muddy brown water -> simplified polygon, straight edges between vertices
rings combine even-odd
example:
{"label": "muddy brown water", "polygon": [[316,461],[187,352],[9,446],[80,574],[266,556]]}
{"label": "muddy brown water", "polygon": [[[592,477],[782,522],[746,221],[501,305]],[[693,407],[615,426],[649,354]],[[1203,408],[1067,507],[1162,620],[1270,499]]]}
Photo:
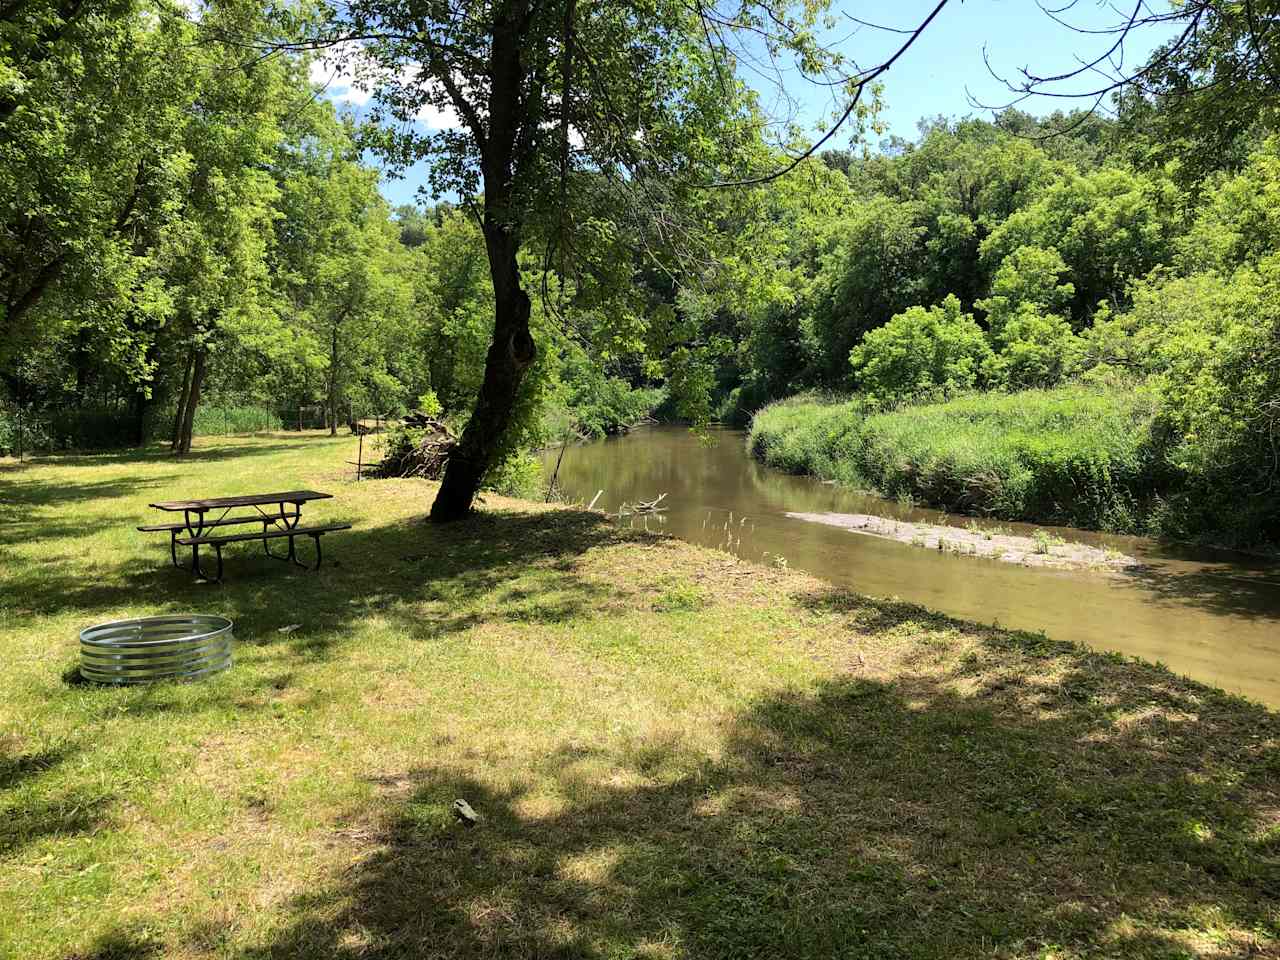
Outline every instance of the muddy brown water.
{"label": "muddy brown water", "polygon": [[[559,471],[559,484],[568,497],[586,502],[603,489],[595,508],[616,512],[622,504],[666,494],[667,513],[633,522],[705,546],[728,550],[747,560],[779,562],[866,594],[912,601],[957,617],[1022,629],[1166,664],[1170,669],[1280,708],[1280,562],[1241,554],[1065,528],[985,521],[1027,535],[1041,528],[1069,540],[1107,547],[1139,558],[1144,568],[1124,573],[1030,569],[994,560],[944,554],[785,516],[789,512],[861,513],[962,526],[971,519],[903,505],[766,468],[748,456],[741,431],[717,430],[710,445],[680,426],[638,428],[626,437],[567,447]],[[546,453],[549,470],[560,451]]]}

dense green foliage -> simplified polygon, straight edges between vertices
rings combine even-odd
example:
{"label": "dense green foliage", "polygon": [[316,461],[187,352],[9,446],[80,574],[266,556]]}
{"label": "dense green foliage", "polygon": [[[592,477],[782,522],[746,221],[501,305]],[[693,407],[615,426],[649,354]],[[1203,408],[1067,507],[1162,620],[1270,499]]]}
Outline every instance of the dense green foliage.
{"label": "dense green foliage", "polygon": [[928,309],[916,306],[896,315],[884,326],[869,331],[849,355],[857,377],[870,399],[921,392],[940,387],[950,390],[972,388],[992,354],[982,330],[969,313],[962,313],[960,303],[954,295],[948,295],[942,304]]}
{"label": "dense green foliage", "polygon": [[[117,0],[91,10],[31,0],[0,13],[0,404],[64,418],[50,443],[102,446],[172,437],[177,451],[204,427],[202,408],[322,409],[332,431],[349,416],[400,413],[429,392],[461,431],[483,410],[466,458],[496,467],[543,443],[615,433],[655,409],[699,424],[715,416],[741,425],[766,404],[809,389],[855,395],[868,412],[979,391],[1051,390],[1076,380],[1149,396],[1153,409],[1131,441],[1169,481],[1162,530],[1254,541],[1280,537],[1276,294],[1280,237],[1280,150],[1270,109],[1244,121],[1233,112],[1261,97],[1260,50],[1270,47],[1232,12],[1193,3],[1181,14],[1201,30],[1152,66],[1149,87],[1117,97],[1118,121],[1079,114],[923,121],[916,140],[892,139],[866,151],[831,150],[797,162],[793,175],[732,190],[703,190],[709,182],[777,170],[781,156],[752,87],[733,73],[726,36],[763,32],[815,70],[840,65],[814,38],[820,4],[748,3],[732,18],[698,21],[707,9],[662,1],[621,17],[612,7],[480,5],[483,16],[445,23],[450,43],[398,29],[415,12],[395,0],[363,0],[348,13],[223,0],[187,17],[156,0]],[[370,147],[394,168],[425,159],[431,191],[457,202],[390,209],[365,158]],[[350,67],[371,91],[364,125],[316,95],[313,46]],[[497,90],[491,51],[514,37],[529,48],[503,95],[514,112],[499,124],[480,100]],[[1120,507],[1052,505],[1043,509],[1133,528]],[[322,25],[370,28],[363,46],[332,48],[315,31]],[[1008,515],[1050,502],[1035,492],[993,498]],[[616,91],[640,97],[624,121],[645,135],[619,137]],[[453,110],[460,126],[439,130],[413,125],[422,112]],[[1220,93],[1175,94],[1219,75],[1234,85]],[[897,491],[889,473],[858,467],[864,481]],[[502,403],[477,404],[500,367]],[[252,57],[228,38],[271,38]],[[503,138],[505,175],[485,160]],[[1233,62],[1232,43],[1244,43],[1255,58]],[[589,70],[573,58],[594,44]],[[404,68],[416,56],[431,80]]]}
{"label": "dense green foliage", "polygon": [[[1280,540],[1280,461],[1275,452],[1280,429],[1280,330],[1276,308],[1280,267],[1280,141],[1260,140],[1240,159],[1187,188],[1174,165],[1136,165],[1117,125],[1091,150],[1050,152],[1005,134],[1000,123],[931,124],[920,141],[870,159],[839,158],[847,177],[823,182],[832,215],[818,239],[827,252],[792,254],[785,291],[757,310],[742,313],[721,414],[735,421],[781,397],[809,389],[855,395],[851,408],[770,408],[756,420],[757,448],[769,461],[958,509],[1244,543]],[[1114,398],[1142,395],[1144,414],[1111,420],[1099,436],[1079,441],[1056,420],[1035,420],[1043,394],[1017,391],[1051,389],[1075,380],[1108,385]],[[1031,425],[995,416],[981,434],[982,457],[962,453],[979,436],[967,427],[976,399],[866,418],[877,409],[937,401],[974,389],[1015,393],[982,401],[1004,411],[1026,406]],[[766,352],[755,345],[764,338],[790,345],[785,351]],[[1007,189],[1009,166],[1027,174],[1016,190]],[[1038,430],[1046,460],[1028,444]],[[962,276],[942,270],[947,263],[963,263]],[[852,197],[858,186],[873,188],[870,197]]]}
{"label": "dense green foliage", "polygon": [[943,403],[917,405],[878,413],[861,401],[830,402],[801,398],[769,406],[755,417],[749,439],[754,453],[772,466],[878,490],[888,497],[920,500],[953,511],[1130,532],[1149,530],[1161,520],[1160,491],[1168,488],[1165,465],[1147,443],[1155,405],[1147,398],[1129,392],[1062,386],[1057,389],[971,395]]}
{"label": "dense green foliage", "polygon": [[[494,303],[483,238],[473,218],[449,206],[392,210],[379,194],[379,174],[360,159],[368,133],[316,94],[305,51],[251,57],[226,37],[290,36],[306,11],[265,10],[252,2],[222,2],[187,18],[152,0],[126,0],[83,13],[78,5],[18,4],[0,16],[0,263],[4,269],[0,310],[0,407],[25,411],[43,446],[103,448],[231,429],[228,410],[273,411],[323,408],[322,421],[335,429],[351,415],[397,414],[433,390],[447,414],[463,422],[474,404],[493,327]],[[505,449],[508,453],[543,441],[564,410],[583,434],[614,432],[646,414],[659,401],[630,357],[641,345],[591,336],[610,297],[598,293],[585,307],[572,297],[538,319],[545,346]],[[531,254],[526,265],[530,289],[544,285],[545,268]],[[0,433],[0,452],[12,447],[8,425]]]}

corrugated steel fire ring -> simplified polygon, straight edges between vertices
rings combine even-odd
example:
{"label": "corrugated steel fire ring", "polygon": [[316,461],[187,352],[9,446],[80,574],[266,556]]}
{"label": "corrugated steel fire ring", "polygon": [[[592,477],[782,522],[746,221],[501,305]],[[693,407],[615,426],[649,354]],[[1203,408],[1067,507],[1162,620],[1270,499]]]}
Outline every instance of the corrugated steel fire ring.
{"label": "corrugated steel fire ring", "polygon": [[198,678],[230,667],[232,662],[233,623],[222,616],[196,614],[147,617],[109,622],[87,628],[80,633],[81,676],[90,681],[115,684],[147,683],[161,680]]}

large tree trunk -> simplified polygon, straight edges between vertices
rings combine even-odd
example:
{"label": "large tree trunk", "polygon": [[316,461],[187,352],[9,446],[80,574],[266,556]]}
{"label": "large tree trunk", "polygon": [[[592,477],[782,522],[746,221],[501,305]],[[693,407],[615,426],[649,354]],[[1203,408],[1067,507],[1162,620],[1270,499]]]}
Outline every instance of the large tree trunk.
{"label": "large tree trunk", "polygon": [[198,404],[201,390],[206,371],[206,349],[202,346],[196,349],[188,397],[182,422],[177,452],[179,455],[189,453],[191,446],[194,414]]}
{"label": "large tree trunk", "polygon": [[[465,517],[509,427],[520,385],[537,352],[529,328],[531,301],[521,286],[517,257],[520,247],[523,222],[516,202],[518,173],[525,169],[531,150],[529,137],[537,122],[528,104],[540,102],[540,89],[525,90],[526,64],[522,53],[532,18],[530,0],[507,0],[495,5],[489,69],[490,81],[487,130],[474,110],[461,103],[465,119],[481,147],[484,202],[483,229],[495,299],[494,335],[487,355],[484,377],[470,421],[450,455],[442,484],[430,513],[433,522],[448,522]],[[446,74],[440,81],[450,88],[453,79]]]}
{"label": "large tree trunk", "polygon": [[486,240],[495,290],[495,316],[494,337],[487,355],[484,377],[473,413],[457,446],[451,451],[442,484],[431,510],[432,522],[447,522],[463,518],[469,513],[475,496],[509,425],[524,374],[536,356],[536,348],[529,330],[531,301],[519,284],[519,272],[516,259],[517,245],[509,230],[500,225],[491,226],[486,215]]}
{"label": "large tree trunk", "polygon": [[178,396],[178,401],[171,433],[171,452],[178,452],[180,440],[188,402],[194,358],[194,348],[188,354]]}

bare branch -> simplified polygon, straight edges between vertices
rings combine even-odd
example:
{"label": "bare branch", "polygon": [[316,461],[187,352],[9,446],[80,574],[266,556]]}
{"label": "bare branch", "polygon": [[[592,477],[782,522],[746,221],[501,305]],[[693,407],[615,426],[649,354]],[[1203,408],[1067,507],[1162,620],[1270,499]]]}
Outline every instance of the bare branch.
{"label": "bare branch", "polygon": [[791,172],[833,138],[854,113],[868,84],[872,83],[890,69],[911,47],[948,4],[949,0],[940,0],[928,15],[909,35],[907,40],[888,58],[876,67],[863,71],[852,80],[856,83],[856,89],[845,109],[832,127],[817,141],[778,170],[761,176],[732,181],[722,181],[708,184],[715,187],[736,187],[763,184],[780,178]]}

